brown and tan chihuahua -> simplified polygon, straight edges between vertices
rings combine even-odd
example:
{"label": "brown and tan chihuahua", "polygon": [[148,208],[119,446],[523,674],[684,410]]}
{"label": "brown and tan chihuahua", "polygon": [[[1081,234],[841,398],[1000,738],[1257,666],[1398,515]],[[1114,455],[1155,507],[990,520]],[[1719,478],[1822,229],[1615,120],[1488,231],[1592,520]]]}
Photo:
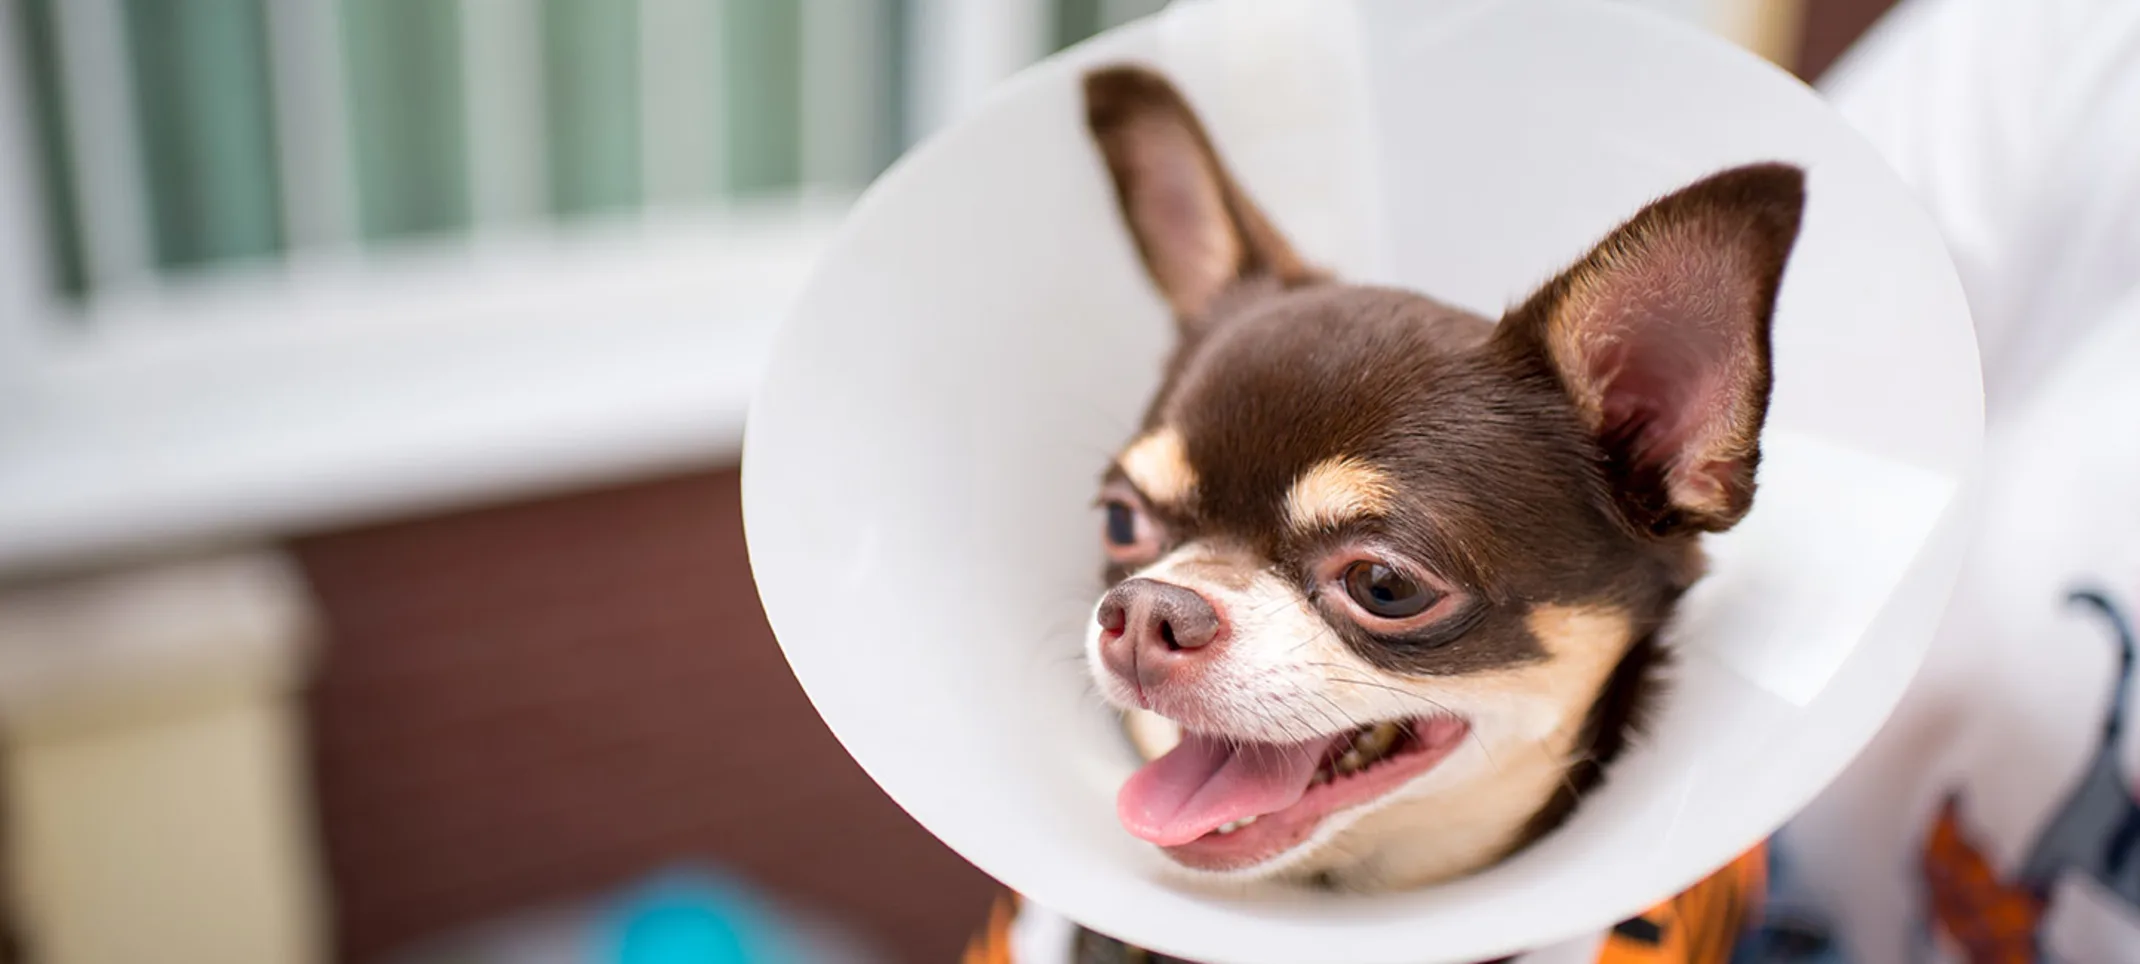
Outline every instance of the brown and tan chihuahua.
{"label": "brown and tan chihuahua", "polygon": [[1472,872],[1519,850],[1564,820],[1636,734],[1666,659],[1658,634],[1704,566],[1699,536],[1732,528],[1750,509],[1770,391],[1770,318],[1804,207],[1804,175],[1791,165],[1759,164],[1720,172],[1647,206],[1497,322],[1411,292],[1344,283],[1306,262],[1234,181],[1188,102],[1159,74],[1129,65],[1089,73],[1084,88],[1088,127],[1111,174],[1128,234],[1178,323],[1178,340],[1139,429],[1106,470],[1101,496],[1109,583],[1085,642],[1090,671],[1148,761],[1119,791],[1120,823],[1188,869],[1230,878],[1302,881],[1359,891],[1412,887]]}

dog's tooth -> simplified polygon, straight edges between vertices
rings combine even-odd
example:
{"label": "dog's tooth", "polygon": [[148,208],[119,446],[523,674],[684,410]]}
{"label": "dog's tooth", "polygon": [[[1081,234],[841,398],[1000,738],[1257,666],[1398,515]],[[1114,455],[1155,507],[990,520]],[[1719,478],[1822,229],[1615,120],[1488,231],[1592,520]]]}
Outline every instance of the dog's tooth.
{"label": "dog's tooth", "polygon": [[1225,835],[1233,833],[1255,822],[1257,816],[1250,816],[1222,824],[1215,832],[1221,835]]}
{"label": "dog's tooth", "polygon": [[1348,750],[1337,759],[1337,771],[1342,774],[1350,774],[1365,766],[1368,761],[1358,748]]}
{"label": "dog's tooth", "polygon": [[1397,724],[1386,723],[1374,727],[1355,741],[1354,749],[1368,759],[1379,758],[1391,748],[1399,737],[1400,729]]}

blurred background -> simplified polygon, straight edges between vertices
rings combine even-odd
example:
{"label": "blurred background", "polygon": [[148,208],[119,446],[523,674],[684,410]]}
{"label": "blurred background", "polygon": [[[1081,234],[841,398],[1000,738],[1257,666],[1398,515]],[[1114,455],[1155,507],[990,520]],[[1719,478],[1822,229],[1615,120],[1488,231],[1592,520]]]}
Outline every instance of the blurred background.
{"label": "blurred background", "polygon": [[[914,825],[844,756],[794,684],[758,610],[743,548],[734,466],[745,402],[779,312],[850,197],[905,150],[1025,63],[1164,5],[1162,0],[8,0],[0,25],[0,818],[0,964],[415,962],[947,961],[985,917],[994,886]],[[1642,0],[1813,78],[1889,4],[1884,0]]]}

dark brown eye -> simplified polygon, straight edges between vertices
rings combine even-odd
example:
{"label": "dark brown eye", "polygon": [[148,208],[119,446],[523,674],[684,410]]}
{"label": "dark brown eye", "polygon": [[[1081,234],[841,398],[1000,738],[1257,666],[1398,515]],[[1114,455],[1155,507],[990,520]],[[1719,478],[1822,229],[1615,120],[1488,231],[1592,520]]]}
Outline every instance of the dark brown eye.
{"label": "dark brown eye", "polygon": [[1139,496],[1123,486],[1110,486],[1110,491],[1103,492],[1098,504],[1103,513],[1101,536],[1109,562],[1117,566],[1140,567],[1155,562],[1162,552],[1159,528]]}
{"label": "dark brown eye", "polygon": [[1124,548],[1133,547],[1137,541],[1137,513],[1134,508],[1120,501],[1109,501],[1106,505],[1105,537],[1111,545]]}
{"label": "dark brown eye", "polygon": [[1349,597],[1366,612],[1379,618],[1399,620],[1419,615],[1435,603],[1440,594],[1423,586],[1397,569],[1379,562],[1360,560],[1348,565],[1341,576],[1342,583]]}

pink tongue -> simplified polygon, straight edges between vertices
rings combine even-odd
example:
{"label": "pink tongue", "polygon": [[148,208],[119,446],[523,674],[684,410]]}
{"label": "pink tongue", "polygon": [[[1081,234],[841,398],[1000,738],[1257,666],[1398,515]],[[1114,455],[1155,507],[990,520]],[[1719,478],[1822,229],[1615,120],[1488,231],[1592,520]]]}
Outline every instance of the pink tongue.
{"label": "pink tongue", "polygon": [[1188,734],[1174,750],[1142,767],[1122,786],[1117,799],[1118,819],[1135,836],[1163,847],[1188,843],[1234,820],[1272,813],[1294,805],[1305,793],[1330,739],[1292,745],[1258,744],[1238,749],[1220,738]]}

